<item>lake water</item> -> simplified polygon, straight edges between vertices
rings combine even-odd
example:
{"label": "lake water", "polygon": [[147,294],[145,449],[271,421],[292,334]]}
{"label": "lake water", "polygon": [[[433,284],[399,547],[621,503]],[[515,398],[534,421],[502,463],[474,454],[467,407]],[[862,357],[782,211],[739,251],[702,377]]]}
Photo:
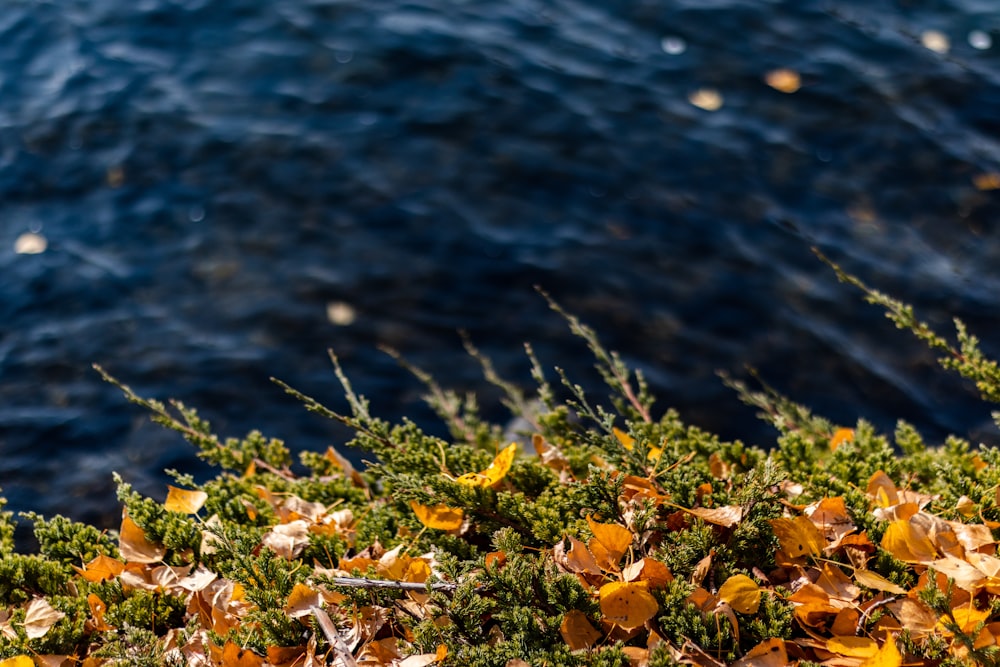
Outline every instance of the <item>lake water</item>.
{"label": "lake water", "polygon": [[[1000,14],[995,1],[533,0],[296,0],[211,2],[207,0],[8,0],[0,19],[0,483],[12,509],[59,513],[109,526],[116,525],[112,469],[146,493],[163,497],[166,466],[209,476],[184,440],[157,427],[90,368],[96,361],[144,395],[197,405],[225,437],[258,428],[299,450],[343,443],[346,433],[304,410],[269,381],[272,375],[346,410],[325,353],[331,347],[376,413],[395,420],[406,414],[440,431],[419,400],[422,387],[377,348],[391,345],[451,388],[484,389],[478,366],[465,356],[457,331],[463,329],[512,381],[530,382],[521,343],[530,340],[543,362],[598,390],[587,351],[533,289],[539,284],[645,372],[664,407],[723,435],[768,447],[775,434],[718,381],[718,368],[740,376],[747,364],[784,392],[843,424],[864,417],[887,429],[904,416],[936,443],[948,432],[995,442],[988,411],[968,385],[935,369],[933,357],[844,286],[808,250],[813,242],[871,284],[916,305],[918,314],[944,330],[959,315],[998,353],[1000,177],[1000,78]],[[485,411],[502,422],[494,391],[482,391]]]}

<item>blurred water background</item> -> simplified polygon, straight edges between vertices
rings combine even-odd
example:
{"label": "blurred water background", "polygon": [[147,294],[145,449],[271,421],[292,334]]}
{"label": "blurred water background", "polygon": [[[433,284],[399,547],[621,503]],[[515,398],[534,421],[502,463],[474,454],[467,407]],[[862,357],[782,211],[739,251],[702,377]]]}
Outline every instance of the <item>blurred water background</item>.
{"label": "blurred water background", "polygon": [[480,390],[487,415],[507,419],[455,332],[461,328],[515,382],[530,383],[521,343],[531,340],[541,361],[598,390],[587,351],[532,288],[540,284],[648,376],[662,408],[674,405],[689,422],[765,447],[775,436],[714,374],[720,368],[741,376],[747,363],[782,391],[842,424],[863,416],[886,430],[905,417],[937,443],[949,432],[995,443],[988,409],[966,384],[937,370],[932,356],[845,287],[808,250],[812,242],[875,286],[915,304],[919,315],[944,330],[959,315],[998,353],[1000,164],[1000,15],[995,0],[626,0],[229,0],[7,0],[0,18],[0,483],[12,509],[59,513],[110,527],[118,522],[110,471],[117,470],[143,492],[163,497],[166,466],[207,476],[184,440],[155,426],[90,368],[95,361],[148,397],[175,397],[199,409],[225,437],[258,428],[298,450],[342,443],[347,434],[303,409],[268,380],[272,374],[345,410],[325,352],[332,347],[377,414],[395,420],[406,414],[443,433],[420,400],[421,386],[376,347],[390,344],[449,387]]}

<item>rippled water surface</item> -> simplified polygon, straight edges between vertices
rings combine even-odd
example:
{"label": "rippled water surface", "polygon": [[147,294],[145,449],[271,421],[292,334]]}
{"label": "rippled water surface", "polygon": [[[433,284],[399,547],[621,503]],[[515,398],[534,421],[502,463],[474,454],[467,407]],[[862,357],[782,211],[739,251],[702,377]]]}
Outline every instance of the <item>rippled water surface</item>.
{"label": "rippled water surface", "polygon": [[[478,366],[465,356],[456,331],[463,328],[511,380],[529,381],[521,343],[530,340],[546,366],[561,366],[579,382],[594,377],[587,352],[533,289],[539,284],[646,373],[661,401],[698,425],[766,446],[774,434],[715,377],[718,368],[740,375],[747,363],[778,388],[844,424],[862,416],[887,429],[904,416],[935,440],[950,432],[996,441],[988,410],[966,385],[935,370],[932,356],[865,305],[808,251],[813,242],[872,284],[915,304],[922,317],[945,329],[958,314],[998,353],[1000,193],[985,175],[1000,171],[1000,14],[993,0],[824,2],[743,0],[579,1],[234,0],[12,1],[0,13],[0,480],[12,509],[65,514],[111,526],[117,511],[109,472],[116,469],[145,493],[162,496],[165,466],[206,474],[184,441],[155,427],[89,367],[96,361],[141,393],[198,406],[224,436],[257,427],[301,450],[343,441],[345,433],[301,408],[268,380],[272,375],[344,409],[325,351],[334,347],[357,388],[389,419],[407,414],[436,429],[419,400],[420,386],[377,347],[390,345],[452,387],[482,388]],[[783,93],[764,81],[778,67],[799,73],[801,88]],[[26,232],[48,243],[37,255],[14,251]],[[505,420],[488,389],[482,397],[488,415]]]}

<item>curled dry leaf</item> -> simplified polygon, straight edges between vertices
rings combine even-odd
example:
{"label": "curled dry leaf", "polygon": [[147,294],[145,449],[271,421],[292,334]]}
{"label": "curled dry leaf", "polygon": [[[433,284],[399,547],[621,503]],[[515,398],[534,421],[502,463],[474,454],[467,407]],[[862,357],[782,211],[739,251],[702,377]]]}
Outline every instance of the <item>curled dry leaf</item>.
{"label": "curled dry leaf", "polygon": [[119,551],[126,562],[139,563],[151,563],[161,561],[166,553],[166,548],[161,545],[154,544],[147,539],[143,530],[129,517],[125,516],[121,524],[119,540]]}
{"label": "curled dry leaf", "polygon": [[571,610],[565,614],[560,626],[560,633],[563,639],[572,650],[590,649],[601,637],[601,633],[593,627],[584,613],[579,610]]}
{"label": "curled dry leaf", "polygon": [[683,509],[687,513],[698,517],[708,523],[722,526],[728,528],[733,527],[741,521],[743,517],[743,507],[733,505],[716,508],[705,508]]}
{"label": "curled dry leaf", "polygon": [[24,631],[29,639],[35,639],[44,636],[52,626],[65,616],[63,612],[56,610],[43,598],[36,598],[27,604],[23,624]]}
{"label": "curled dry leaf", "polygon": [[289,560],[295,558],[305,547],[309,542],[309,523],[303,519],[298,519],[287,523],[274,526],[261,538],[261,542],[279,555]]}
{"label": "curled dry leaf", "polygon": [[457,478],[456,482],[469,486],[476,486],[486,488],[497,488],[510,469],[517,451],[517,443],[512,443],[499,452],[488,468],[477,473],[466,473]]}

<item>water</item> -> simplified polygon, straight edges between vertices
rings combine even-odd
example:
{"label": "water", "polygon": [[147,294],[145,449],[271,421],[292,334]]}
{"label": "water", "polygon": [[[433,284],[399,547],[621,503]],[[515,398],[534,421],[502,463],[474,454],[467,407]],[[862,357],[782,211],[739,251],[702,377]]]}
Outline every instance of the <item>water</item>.
{"label": "water", "polygon": [[[996,353],[1000,192],[976,187],[975,178],[1000,170],[1000,16],[993,0],[902,2],[634,1],[279,0],[272,2],[12,0],[0,16],[0,483],[12,507],[113,525],[117,511],[109,472],[117,470],[144,492],[163,497],[166,466],[208,475],[184,441],[154,426],[89,367],[96,361],[144,395],[197,405],[226,437],[259,428],[301,450],[344,441],[344,432],[301,409],[267,379],[272,375],[345,410],[325,353],[332,346],[376,413],[395,420],[406,413],[435,430],[416,381],[376,348],[388,344],[453,388],[484,388],[477,365],[465,357],[456,330],[464,329],[510,379],[529,382],[521,342],[532,341],[542,361],[595,388],[589,355],[533,289],[539,284],[646,372],[661,403],[706,428],[766,447],[774,436],[714,375],[751,366],[780,389],[843,424],[862,416],[886,429],[905,416],[935,442],[949,432],[996,441],[988,410],[966,384],[935,370],[933,357],[835,279],[808,251],[813,242],[875,286],[913,303],[922,317],[945,329],[961,315]],[[791,94],[769,88],[763,78],[778,67],[798,72],[802,88]],[[32,232],[48,241],[44,253],[17,254],[15,240]],[[691,105],[697,91],[718,94],[716,112]],[[489,416],[506,419],[488,388],[482,397]]]}

